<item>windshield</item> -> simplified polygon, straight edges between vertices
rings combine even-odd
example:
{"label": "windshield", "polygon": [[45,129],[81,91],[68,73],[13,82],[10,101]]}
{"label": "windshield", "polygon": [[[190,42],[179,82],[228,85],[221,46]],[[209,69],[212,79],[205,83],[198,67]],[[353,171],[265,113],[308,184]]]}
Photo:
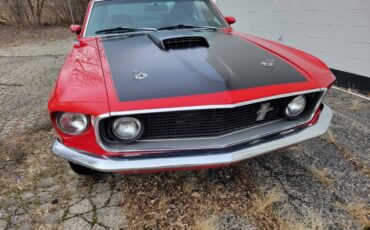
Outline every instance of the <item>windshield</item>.
{"label": "windshield", "polygon": [[[156,29],[169,27],[179,25],[196,26],[223,28],[227,28],[228,25],[209,0],[111,0],[109,1],[100,1],[94,3],[90,18],[87,27],[86,36],[90,36],[101,35],[101,31],[117,28],[149,28]],[[132,32],[132,30],[128,30],[125,32]],[[138,30],[141,31],[151,31],[149,30]],[[167,28],[170,29],[177,29],[175,28]],[[184,29],[186,28],[178,27]]]}

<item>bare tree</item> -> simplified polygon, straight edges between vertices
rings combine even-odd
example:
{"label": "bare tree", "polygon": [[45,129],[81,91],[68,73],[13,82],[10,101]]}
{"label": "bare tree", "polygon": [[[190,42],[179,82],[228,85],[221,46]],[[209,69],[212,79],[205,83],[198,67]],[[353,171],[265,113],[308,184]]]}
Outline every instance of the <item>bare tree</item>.
{"label": "bare tree", "polygon": [[45,0],[28,0],[25,2],[27,2],[29,10],[30,11],[33,18],[34,24],[35,22],[39,25],[41,25],[41,18],[43,10],[45,4]]}
{"label": "bare tree", "polygon": [[9,12],[9,16],[8,20],[11,22],[18,22],[21,24],[23,24],[23,12],[22,1],[20,0],[5,0],[5,4],[3,5],[7,6]]}
{"label": "bare tree", "polygon": [[[13,25],[26,26],[32,26],[36,25],[40,26],[46,24],[50,25],[71,23],[72,22],[69,9],[68,0],[0,0],[0,23],[4,23]],[[73,12],[74,18],[76,19],[76,23],[81,23],[83,19],[89,0],[70,0]]]}

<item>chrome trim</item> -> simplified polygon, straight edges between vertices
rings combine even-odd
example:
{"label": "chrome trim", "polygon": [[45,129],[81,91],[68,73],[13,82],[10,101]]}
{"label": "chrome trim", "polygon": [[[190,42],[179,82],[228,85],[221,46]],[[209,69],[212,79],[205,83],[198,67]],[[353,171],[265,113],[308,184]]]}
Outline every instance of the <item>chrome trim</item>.
{"label": "chrome trim", "polygon": [[[198,106],[186,107],[166,108],[160,109],[140,110],[120,112],[115,112],[111,113],[103,114],[97,117],[92,117],[92,123],[94,127],[96,140],[99,146],[104,150],[108,152],[112,152],[116,153],[123,152],[141,152],[150,151],[150,149],[133,149],[129,150],[125,149],[115,149],[109,148],[105,146],[101,139],[99,132],[99,122],[103,119],[110,117],[121,116],[127,116],[139,114],[150,113],[172,112],[181,111],[197,110],[214,109],[230,109],[251,104],[282,98],[287,97],[318,92],[323,92],[323,96],[328,89],[322,88],[321,89],[317,89],[297,92],[293,93],[285,94],[263,98],[258,99],[234,104],[216,105]],[[216,137],[204,138],[181,138],[175,139],[153,140],[137,141],[140,142],[157,142],[164,141],[168,142],[170,141],[193,140],[209,140],[213,138],[218,138],[227,136],[250,129],[251,128],[249,128],[242,130]],[[299,123],[295,123],[295,127],[305,124],[313,118],[315,113],[313,112],[312,114]],[[322,97],[318,102],[314,110],[316,112],[321,103]],[[288,126],[285,128],[294,128],[289,126]],[[167,150],[165,149],[161,149],[161,151]],[[172,150],[174,149],[166,149],[168,150]],[[275,131],[279,132],[280,130]]]}
{"label": "chrome trim", "polygon": [[312,90],[302,91],[274,96],[262,98],[254,100],[239,103],[233,104],[214,105],[196,106],[186,107],[164,108],[160,109],[138,110],[133,111],[117,112],[112,112],[109,114],[104,114],[100,116],[103,116],[107,115],[114,116],[135,115],[139,114],[150,113],[172,112],[181,111],[197,110],[218,109],[230,109],[243,106],[262,102],[281,98],[293,96],[318,92],[323,91],[321,92],[325,92],[327,89],[325,88],[319,88],[321,89],[316,89]]}
{"label": "chrome trim", "polygon": [[[231,147],[249,142],[249,141],[261,138],[294,128],[302,124],[302,122],[298,123],[294,123],[294,125],[285,125],[271,131],[271,128],[278,126],[280,120],[253,127],[220,136],[214,137],[172,139],[146,140],[138,141],[134,144],[130,145],[119,144],[116,148],[109,147],[104,145],[106,151],[116,153],[132,154],[133,152],[137,156],[142,156],[150,154],[153,152],[163,152],[186,151],[190,151],[206,149],[219,149]],[[124,149],[118,148],[125,145]]]}
{"label": "chrome trim", "polygon": [[89,13],[88,16],[84,30],[84,32],[83,37],[86,38],[86,34],[88,26],[89,26],[90,20],[94,6],[95,2],[104,1],[102,0],[96,0],[92,2],[91,8],[89,12],[87,13]]}
{"label": "chrome trim", "polygon": [[242,148],[231,150],[225,149],[220,153],[211,150],[194,155],[182,155],[150,157],[126,158],[122,157],[120,158],[114,157],[100,156],[70,148],[57,141],[54,142],[52,149],[54,155],[71,162],[101,172],[120,172],[135,171],[158,170],[199,167],[233,164],[247,159],[255,157],[283,148],[323,135],[328,129],[333,115],[330,107],[324,106],[324,107],[316,124],[300,130],[289,133],[282,133],[279,138]]}

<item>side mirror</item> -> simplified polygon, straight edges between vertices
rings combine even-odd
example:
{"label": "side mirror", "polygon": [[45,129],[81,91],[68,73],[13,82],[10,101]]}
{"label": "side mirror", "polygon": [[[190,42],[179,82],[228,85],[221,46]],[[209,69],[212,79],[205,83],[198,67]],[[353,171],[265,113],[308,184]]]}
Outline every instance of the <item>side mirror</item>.
{"label": "side mirror", "polygon": [[70,30],[73,34],[74,33],[78,35],[80,34],[82,30],[82,26],[80,25],[72,25],[70,26]]}
{"label": "side mirror", "polygon": [[231,16],[227,16],[226,18],[225,16],[225,19],[229,25],[231,25],[235,23],[236,21],[236,19],[235,18]]}

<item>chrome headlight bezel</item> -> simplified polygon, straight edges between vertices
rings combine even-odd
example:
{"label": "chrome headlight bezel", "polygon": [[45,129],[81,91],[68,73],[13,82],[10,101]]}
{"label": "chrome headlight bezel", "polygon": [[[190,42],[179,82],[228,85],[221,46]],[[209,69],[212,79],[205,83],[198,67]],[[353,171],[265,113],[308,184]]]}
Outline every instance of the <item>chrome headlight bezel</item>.
{"label": "chrome headlight bezel", "polygon": [[[89,128],[89,116],[85,114],[79,113],[62,112],[57,115],[56,120],[57,127],[65,134],[73,136],[81,135],[83,133]],[[65,119],[67,120],[62,120]]]}
{"label": "chrome headlight bezel", "polygon": [[[112,123],[111,128],[113,135],[121,141],[122,141],[126,143],[131,143],[136,141],[141,138],[144,132],[144,127],[141,121],[136,118],[132,117],[122,117],[115,119]],[[119,133],[119,125],[122,125],[122,123],[127,123],[124,125],[128,125],[128,123],[131,123],[132,127],[131,126],[131,130],[125,130],[134,132],[130,135],[128,132],[127,134]]]}
{"label": "chrome headlight bezel", "polygon": [[285,114],[286,118],[291,119],[296,119],[300,117],[304,112],[306,109],[308,104],[307,101],[307,97],[304,95],[300,95],[295,97],[288,103],[288,104],[285,109]]}

